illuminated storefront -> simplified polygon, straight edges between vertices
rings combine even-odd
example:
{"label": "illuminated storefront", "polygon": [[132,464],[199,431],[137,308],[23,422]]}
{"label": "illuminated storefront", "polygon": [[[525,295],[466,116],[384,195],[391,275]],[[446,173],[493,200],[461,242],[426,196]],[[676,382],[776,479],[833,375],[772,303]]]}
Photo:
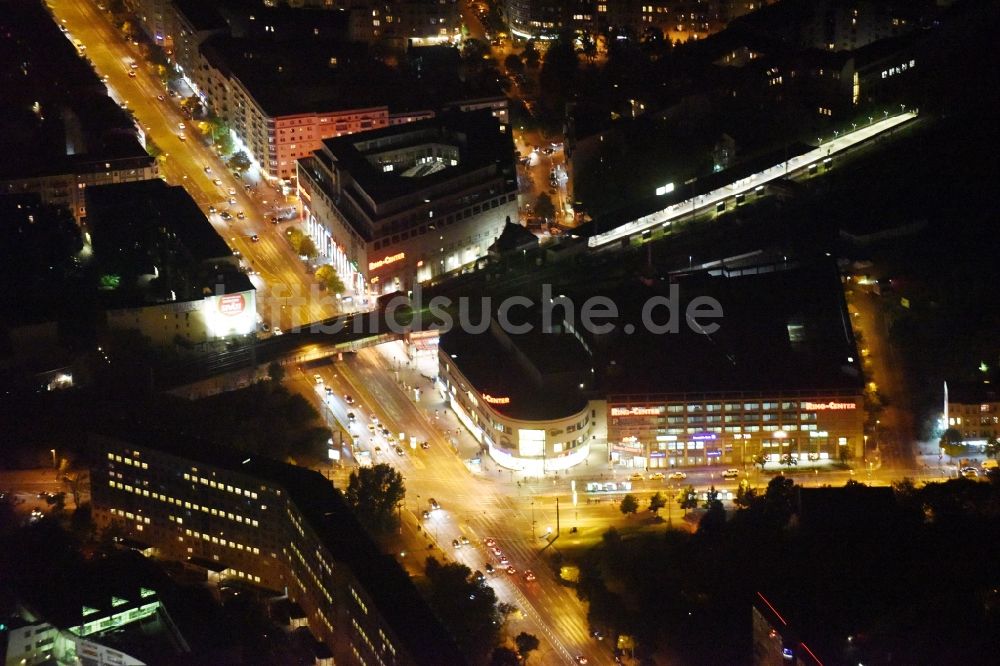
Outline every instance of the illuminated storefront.
{"label": "illuminated storefront", "polygon": [[770,394],[751,392],[645,395],[617,395],[608,397],[608,438],[612,461],[634,467],[667,468],[675,467],[752,465],[756,456],[763,454],[769,462],[778,463],[786,454],[797,460],[818,462],[859,459],[864,456],[864,410],[861,396],[848,391]]}
{"label": "illuminated storefront", "polygon": [[443,390],[459,420],[498,464],[506,468],[533,474],[567,469],[583,462],[589,455],[594,427],[593,410],[595,406],[584,400],[567,414],[554,413],[546,418],[515,418],[522,397],[509,395],[494,395],[478,391],[459,369],[455,360],[443,351],[439,351],[439,375]]}

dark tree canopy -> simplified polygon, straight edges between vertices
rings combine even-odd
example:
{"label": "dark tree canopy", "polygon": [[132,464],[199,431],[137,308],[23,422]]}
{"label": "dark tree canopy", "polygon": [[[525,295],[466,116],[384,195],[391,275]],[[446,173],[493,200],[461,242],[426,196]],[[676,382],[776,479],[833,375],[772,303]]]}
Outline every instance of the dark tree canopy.
{"label": "dark tree canopy", "polygon": [[361,467],[350,475],[346,496],[349,503],[354,509],[362,523],[375,532],[387,532],[396,526],[397,505],[404,499],[405,491],[402,476],[397,470],[388,464],[381,463],[373,466]]}

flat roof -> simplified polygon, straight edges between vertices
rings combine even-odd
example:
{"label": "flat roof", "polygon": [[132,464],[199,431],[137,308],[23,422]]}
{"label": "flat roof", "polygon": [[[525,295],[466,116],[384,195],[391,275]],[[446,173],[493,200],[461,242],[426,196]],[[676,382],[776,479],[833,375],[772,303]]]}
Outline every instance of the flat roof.
{"label": "flat roof", "polygon": [[[466,112],[449,111],[432,118],[324,140],[324,148],[331,153],[339,168],[350,174],[360,188],[378,204],[406,194],[418,192],[487,167],[496,166],[497,176],[514,169],[514,148],[511,134],[500,131],[499,121],[486,109]],[[406,178],[394,172],[385,173],[369,161],[366,155],[384,151],[396,146],[401,147],[439,142],[459,149],[458,164],[420,178]],[[387,141],[381,145],[376,145],[383,139]]]}
{"label": "flat roof", "polygon": [[[621,311],[620,325],[611,334],[592,339],[591,346],[600,351],[597,364],[600,387],[607,394],[737,391],[761,391],[765,392],[847,390],[860,392],[863,386],[861,367],[838,272],[832,261],[820,261],[802,266],[760,274],[728,277],[703,271],[687,275],[628,280],[607,293]],[[676,290],[677,332],[650,333],[642,321],[642,308],[652,297],[671,298],[671,289]],[[699,326],[718,324],[718,330],[708,333],[685,321],[685,312],[694,299],[713,299],[721,306],[723,317],[698,319]],[[669,319],[666,306],[655,309],[652,319],[662,325]],[[622,331],[629,323],[636,328],[631,336]]]}
{"label": "flat roof", "polygon": [[393,557],[382,552],[360,524],[341,493],[321,473],[267,458],[240,454],[209,442],[173,433],[149,430],[123,424],[118,432],[94,433],[99,436],[158,450],[167,454],[248,475],[281,487],[312,527],[334,559],[345,564],[374,602],[380,614],[404,644],[416,663],[431,666],[446,664],[459,666],[467,662],[451,637],[421,596],[408,575]]}
{"label": "flat roof", "polygon": [[[568,333],[542,333],[540,315],[537,311],[524,315],[520,309],[510,317],[515,323],[532,319],[534,331],[523,335],[496,333],[496,327],[482,333],[469,333],[457,325],[439,338],[439,350],[452,358],[456,366],[480,397],[484,394],[510,400],[505,404],[490,404],[491,409],[517,420],[549,420],[567,417],[582,411],[588,402],[591,360],[587,352],[576,338]],[[482,321],[480,312],[469,315],[470,322]]]}
{"label": "flat roof", "polygon": [[3,83],[3,93],[0,97],[0,151],[18,158],[0,162],[0,179],[15,179],[46,175],[81,173],[103,168],[104,162],[134,159],[138,168],[151,164],[153,160],[138,143],[134,122],[107,94],[107,89],[86,60],[78,54],[67,36],[61,32],[41,2],[7,2],[0,4],[0,79]]}
{"label": "flat roof", "polygon": [[[384,90],[391,89],[394,72],[383,65],[366,57],[363,46],[326,41],[318,42],[297,41],[283,42],[239,38],[226,34],[216,34],[206,40],[201,47],[211,61],[224,63],[224,68],[240,81],[264,111],[271,117],[386,106]],[[331,59],[336,59],[336,66],[331,66]]]}
{"label": "flat roof", "polygon": [[88,207],[88,223],[92,225],[95,238],[100,238],[115,251],[124,252],[134,241],[138,243],[150,233],[162,228],[174,236],[195,261],[201,262],[220,257],[232,256],[232,252],[188,193],[180,186],[171,186],[160,179],[88,187],[86,196]]}

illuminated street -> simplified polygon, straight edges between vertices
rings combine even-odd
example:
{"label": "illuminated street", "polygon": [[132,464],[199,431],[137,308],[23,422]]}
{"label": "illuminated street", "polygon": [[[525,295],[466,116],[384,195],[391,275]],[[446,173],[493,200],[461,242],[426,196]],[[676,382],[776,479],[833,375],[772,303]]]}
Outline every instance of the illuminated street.
{"label": "illuminated street", "polygon": [[[114,29],[93,3],[82,0],[51,0],[50,5],[55,15],[69,31],[68,38],[81,40],[99,76],[108,76],[107,85],[113,98],[133,112],[138,123],[165,153],[159,168],[168,183],[183,185],[207,215],[209,206],[232,210],[233,220],[229,224],[216,215],[209,215],[211,222],[233,250],[241,254],[248,270],[259,273],[251,277],[257,289],[257,307],[265,322],[287,330],[292,326],[329,317],[335,312],[332,298],[314,299],[308,297],[315,283],[282,235],[290,223],[274,225],[269,222],[273,205],[282,195],[264,184],[258,186],[259,196],[250,196],[216,153],[202,142],[194,127],[179,130],[180,123],[187,122],[172,97],[158,100],[166,91],[158,76],[141,59],[139,52]],[[132,61],[141,63],[134,78],[127,75]],[[236,211],[245,211],[246,220],[237,220]],[[234,196],[237,204],[230,206],[227,199]],[[220,187],[212,182],[217,179],[223,181]],[[211,173],[205,173],[205,166],[211,167]]]}

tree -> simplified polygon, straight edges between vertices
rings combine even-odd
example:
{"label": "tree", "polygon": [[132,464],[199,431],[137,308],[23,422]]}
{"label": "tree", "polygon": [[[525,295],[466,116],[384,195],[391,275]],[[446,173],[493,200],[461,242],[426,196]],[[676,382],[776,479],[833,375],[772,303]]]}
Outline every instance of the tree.
{"label": "tree", "polygon": [[794,457],[789,453],[782,455],[781,460],[780,459],[781,464],[789,468],[798,464],[798,459]]}
{"label": "tree", "polygon": [[301,255],[301,251],[300,251],[305,235],[301,230],[295,227],[291,227],[286,230],[286,235],[292,248],[297,254]]}
{"label": "tree", "polygon": [[741,508],[749,508],[758,500],[757,490],[749,486],[745,479],[739,485],[734,503]]}
{"label": "tree", "polygon": [[304,236],[300,245],[299,254],[311,260],[318,256],[318,250],[312,238],[308,236]]}
{"label": "tree", "polygon": [[526,662],[530,652],[537,650],[540,645],[539,639],[535,636],[526,632],[520,632],[515,638],[515,643],[522,662]]}
{"label": "tree", "polygon": [[545,192],[543,192],[537,197],[534,208],[535,214],[547,220],[552,219],[555,214],[555,207],[549,194]]}
{"label": "tree", "polygon": [[489,51],[488,45],[478,39],[473,38],[462,41],[462,55],[466,60],[473,61],[478,61],[483,60],[484,56],[488,55]]}
{"label": "tree", "polygon": [[712,508],[715,503],[719,503],[721,506],[721,502],[718,498],[719,492],[715,489],[714,484],[710,488],[710,490],[706,494],[706,498],[704,508],[708,509]]}
{"label": "tree", "polygon": [[229,159],[227,163],[230,169],[241,173],[245,172],[251,168],[252,164],[250,159],[246,152],[241,150],[233,154]]}
{"label": "tree", "polygon": [[524,71],[524,63],[519,55],[511,53],[504,58],[504,68],[511,74],[522,74]]}
{"label": "tree", "polygon": [[340,294],[346,290],[345,286],[332,265],[325,264],[316,269],[315,278],[329,291],[333,293]]}
{"label": "tree", "polygon": [[592,35],[584,32],[580,38],[581,47],[581,51],[588,60],[592,62],[596,56],[597,52],[597,45]]}
{"label": "tree", "polygon": [[538,67],[540,62],[540,55],[535,46],[534,40],[529,40],[522,54],[525,64],[529,68],[534,69]]}
{"label": "tree", "polygon": [[370,467],[363,467],[351,473],[346,494],[347,501],[354,509],[362,523],[374,531],[384,533],[395,527],[397,506],[402,502],[405,495],[405,488],[401,474],[388,464],[381,463]]}
{"label": "tree", "polygon": [[89,470],[80,470],[82,471],[70,472],[63,475],[63,481],[69,490],[73,498],[74,507],[80,507],[80,496],[83,489],[89,485]]}
{"label": "tree", "polygon": [[680,506],[686,513],[688,510],[696,508],[698,503],[697,494],[693,486],[694,485],[689,485],[678,494],[677,500]]}
{"label": "tree", "polygon": [[455,638],[459,646],[474,663],[482,663],[493,650],[499,638],[500,620],[495,592],[490,586],[476,578],[468,567],[459,563],[441,563],[433,557],[427,557],[425,570],[429,587],[428,597],[430,604]]}
{"label": "tree", "polygon": [[268,367],[268,374],[272,382],[279,384],[282,382],[285,376],[285,370],[279,361],[272,361]]}
{"label": "tree", "polygon": [[503,646],[499,646],[493,650],[490,662],[490,666],[518,666],[519,662],[518,656],[516,652],[510,648]]}
{"label": "tree", "polygon": [[762,472],[763,472],[768,459],[765,454],[760,453],[754,455],[752,459],[753,464],[760,467]]}
{"label": "tree", "polygon": [[988,457],[996,459],[1000,456],[1000,442],[994,437],[990,437],[987,442],[984,448],[984,452]]}
{"label": "tree", "polygon": [[639,505],[636,497],[631,494],[626,494],[621,501],[620,506],[620,510],[623,514],[628,515],[636,513]]}
{"label": "tree", "polygon": [[961,432],[954,428],[949,428],[944,433],[939,441],[940,448],[951,458],[959,457],[965,453],[965,449]]}
{"label": "tree", "polygon": [[657,514],[659,510],[665,507],[667,501],[665,497],[660,492],[656,492],[650,499],[649,510],[655,514]]}

